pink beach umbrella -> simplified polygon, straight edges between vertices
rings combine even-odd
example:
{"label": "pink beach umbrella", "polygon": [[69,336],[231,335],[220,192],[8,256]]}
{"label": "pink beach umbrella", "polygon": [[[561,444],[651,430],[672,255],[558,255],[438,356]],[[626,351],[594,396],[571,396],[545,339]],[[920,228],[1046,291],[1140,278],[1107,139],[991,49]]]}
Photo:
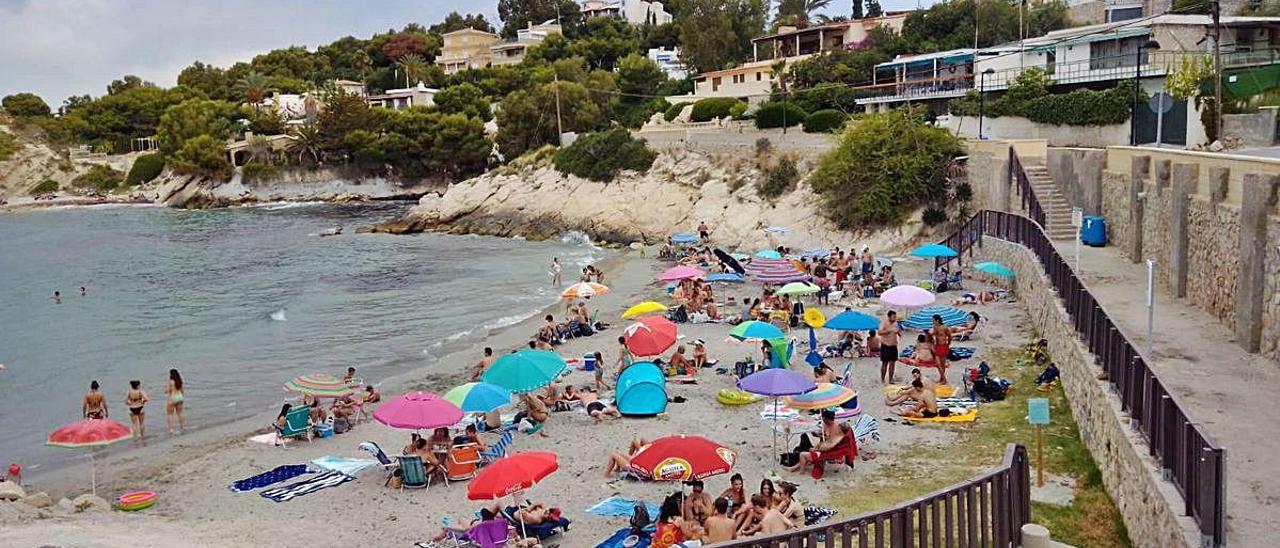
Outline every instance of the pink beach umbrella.
{"label": "pink beach umbrella", "polygon": [[894,287],[884,292],[880,297],[881,302],[888,305],[907,308],[914,308],[927,306],[933,304],[936,300],[936,296],[931,292],[919,287],[907,285],[903,285]]}
{"label": "pink beach umbrella", "polygon": [[668,269],[658,276],[658,281],[675,281],[692,278],[700,278],[705,276],[705,272],[699,269],[693,267],[681,265]]}
{"label": "pink beach umbrella", "polygon": [[395,428],[417,430],[451,426],[463,418],[463,411],[452,403],[433,393],[421,392],[410,392],[397,397],[381,405],[373,414],[374,420]]}
{"label": "pink beach umbrella", "polygon": [[133,434],[131,427],[110,419],[84,419],[60,427],[49,435],[45,444],[51,446],[69,448],[91,448],[90,456],[92,475],[91,484],[92,492],[96,497],[96,465],[92,449],[108,445],[131,438]]}

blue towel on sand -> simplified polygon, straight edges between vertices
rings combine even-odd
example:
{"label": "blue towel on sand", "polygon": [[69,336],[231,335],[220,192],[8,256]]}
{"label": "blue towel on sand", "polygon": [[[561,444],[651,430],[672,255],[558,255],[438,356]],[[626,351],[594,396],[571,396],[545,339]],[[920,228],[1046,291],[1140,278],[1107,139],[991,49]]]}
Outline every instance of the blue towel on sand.
{"label": "blue towel on sand", "polygon": [[[629,517],[633,515],[636,500],[628,499],[617,496],[613,496],[602,501],[585,510],[588,513],[605,517]],[[660,510],[658,505],[646,501],[645,505],[650,516],[656,518]]]}
{"label": "blue towel on sand", "polygon": [[353,477],[334,471],[330,471],[312,478],[286,486],[264,490],[260,495],[276,502],[286,502],[294,498],[306,495],[329,487],[336,486],[354,479]]}
{"label": "blue towel on sand", "polygon": [[304,464],[282,465],[270,471],[231,483],[228,487],[232,492],[243,492],[256,489],[287,480],[308,473],[308,466]]}
{"label": "blue towel on sand", "polygon": [[[619,530],[614,534],[597,545],[596,548],[623,548],[623,542],[631,533],[630,528],[624,528]],[[635,548],[645,548],[651,545],[651,539],[650,535],[644,535],[639,538],[639,542],[635,546]]]}

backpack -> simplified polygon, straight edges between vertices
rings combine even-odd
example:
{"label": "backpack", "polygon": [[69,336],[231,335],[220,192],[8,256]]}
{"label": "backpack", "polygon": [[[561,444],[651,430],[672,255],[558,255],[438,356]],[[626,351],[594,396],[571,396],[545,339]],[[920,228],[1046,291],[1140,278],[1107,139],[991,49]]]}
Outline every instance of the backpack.
{"label": "backpack", "polygon": [[633,512],[629,522],[630,527],[633,534],[640,534],[644,528],[648,526],[652,521],[644,501],[640,501],[635,504]]}

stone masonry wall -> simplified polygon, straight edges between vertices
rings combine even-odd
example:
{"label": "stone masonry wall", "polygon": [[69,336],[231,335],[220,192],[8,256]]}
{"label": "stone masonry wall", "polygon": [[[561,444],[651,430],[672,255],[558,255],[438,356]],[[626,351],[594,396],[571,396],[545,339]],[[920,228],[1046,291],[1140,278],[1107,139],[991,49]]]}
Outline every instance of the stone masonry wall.
{"label": "stone masonry wall", "polygon": [[1276,362],[1280,362],[1280,220],[1273,217],[1268,226],[1268,242],[1265,285],[1261,352],[1265,355],[1271,356]]}
{"label": "stone masonry wall", "polygon": [[1235,323],[1235,297],[1238,285],[1239,259],[1238,254],[1223,251],[1239,248],[1239,207],[1221,204],[1211,205],[1208,200],[1194,196],[1190,200],[1188,211],[1188,254],[1187,298],[1228,326]]}
{"label": "stone masonry wall", "polygon": [[1004,262],[1017,273],[1020,302],[1027,311],[1036,330],[1050,342],[1052,355],[1061,372],[1062,381],[1083,441],[1100,468],[1105,487],[1117,505],[1134,545],[1140,548],[1198,547],[1199,535],[1193,520],[1181,516],[1182,501],[1173,485],[1162,479],[1141,436],[1128,428],[1128,415],[1120,411],[1120,402],[1107,383],[1096,379],[1097,367],[1085,344],[1081,342],[1055,291],[1031,251],[1022,246],[986,237],[982,248],[974,248],[976,257]]}
{"label": "stone masonry wall", "polygon": [[1107,237],[1109,246],[1115,246],[1121,249],[1128,249],[1131,244],[1131,237],[1129,231],[1120,229],[1129,223],[1130,208],[1129,181],[1129,176],[1104,171],[1102,189],[1102,214],[1107,225]]}

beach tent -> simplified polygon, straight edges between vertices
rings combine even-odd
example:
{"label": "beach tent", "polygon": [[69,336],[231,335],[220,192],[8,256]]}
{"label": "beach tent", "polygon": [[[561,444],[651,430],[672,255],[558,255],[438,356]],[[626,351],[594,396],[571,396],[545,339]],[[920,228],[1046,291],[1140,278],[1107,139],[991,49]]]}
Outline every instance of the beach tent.
{"label": "beach tent", "polygon": [[626,368],[618,378],[616,390],[616,406],[621,414],[631,416],[651,416],[664,412],[667,404],[667,393],[665,387],[665,377],[657,365],[650,362],[637,362]]}

